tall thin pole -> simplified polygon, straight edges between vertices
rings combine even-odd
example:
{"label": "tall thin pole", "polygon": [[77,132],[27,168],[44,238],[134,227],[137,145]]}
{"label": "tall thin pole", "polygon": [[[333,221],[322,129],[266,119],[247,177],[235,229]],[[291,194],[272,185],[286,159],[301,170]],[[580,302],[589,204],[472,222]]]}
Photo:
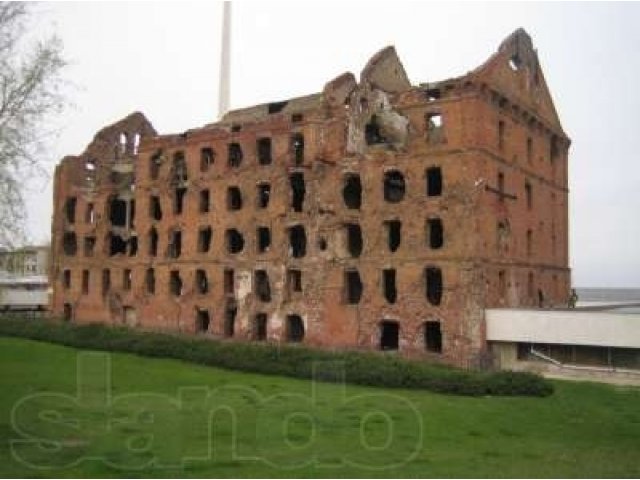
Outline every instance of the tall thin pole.
{"label": "tall thin pole", "polygon": [[230,59],[231,37],[231,1],[223,1],[223,8],[222,44],[221,49],[220,70],[219,93],[218,115],[220,119],[226,114],[229,109],[230,99]]}

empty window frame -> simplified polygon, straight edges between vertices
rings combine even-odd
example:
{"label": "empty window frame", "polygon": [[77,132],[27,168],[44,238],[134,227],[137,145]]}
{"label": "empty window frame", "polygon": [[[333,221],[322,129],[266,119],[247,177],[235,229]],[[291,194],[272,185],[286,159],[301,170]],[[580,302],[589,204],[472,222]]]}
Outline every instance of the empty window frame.
{"label": "empty window frame", "polygon": [[129,251],[129,253],[128,251],[129,256],[133,256],[137,255],[138,247],[138,239],[136,235],[130,237],[128,242],[127,243]]}
{"label": "empty window frame", "polygon": [[85,216],[85,223],[92,224],[94,224],[96,219],[95,216],[95,207],[94,203],[90,202],[88,202],[86,207]]}
{"label": "empty window frame", "polygon": [[401,243],[401,231],[402,223],[398,220],[390,220],[384,222],[384,228],[387,240],[387,244],[389,251],[394,252],[400,247]]}
{"label": "empty window frame", "polygon": [[234,276],[234,269],[225,269],[223,273],[223,288],[225,295],[233,295],[235,287]]}
{"label": "empty window frame", "polygon": [[431,167],[426,170],[426,193],[428,197],[440,196],[442,193],[443,183],[442,172],[440,167]]}
{"label": "empty window frame", "polygon": [[199,195],[199,212],[202,213],[208,213],[210,210],[210,190],[208,189],[201,189]]}
{"label": "empty window frame", "polygon": [[169,232],[168,253],[169,258],[178,258],[181,256],[182,238],[182,232],[178,230],[173,230]]}
{"label": "empty window frame", "polygon": [[264,253],[268,251],[271,245],[271,230],[267,227],[258,227],[256,231],[256,235],[257,253]]}
{"label": "empty window frame", "polygon": [[270,137],[265,137],[257,139],[257,151],[258,163],[261,165],[268,165],[272,163],[272,141]]}
{"label": "empty window frame", "polygon": [[90,271],[88,270],[84,270],[82,271],[82,275],[81,290],[82,294],[88,294],[90,289]]}
{"label": "empty window frame", "polygon": [[199,253],[206,253],[210,251],[212,240],[212,228],[210,226],[199,228],[198,235],[198,243],[197,247]]}
{"label": "empty window frame", "polygon": [[303,225],[294,225],[288,229],[289,243],[289,249],[290,255],[294,258],[303,258],[306,254],[306,249],[307,241],[305,229]]}
{"label": "empty window frame", "polygon": [[125,291],[131,290],[132,282],[132,270],[130,269],[124,269],[122,272],[122,289]]}
{"label": "empty window frame", "polygon": [[76,197],[70,197],[66,199],[64,206],[65,218],[69,224],[74,224],[75,222],[76,211],[77,199]]}
{"label": "empty window frame", "polygon": [[77,251],[77,238],[75,232],[65,232],[63,235],[63,248],[64,254],[68,256],[72,256],[76,255]]}
{"label": "empty window frame", "polygon": [[382,273],[382,278],[383,294],[386,301],[390,304],[395,304],[397,299],[396,276],[396,269],[384,269]]}
{"label": "empty window frame", "polygon": [[271,302],[271,291],[269,278],[268,274],[266,270],[256,270],[254,273],[254,282],[255,288],[254,292],[257,298],[262,302]]}
{"label": "empty window frame", "polygon": [[392,169],[391,171],[385,172],[383,184],[384,190],[384,200],[391,203],[397,203],[403,200],[405,193],[405,189],[406,189],[404,177],[401,172]]}
{"label": "empty window frame", "polygon": [[188,180],[188,171],[184,153],[183,151],[176,151],[173,156],[171,176],[171,180],[173,184],[182,184]]}
{"label": "empty window frame", "polygon": [[83,248],[85,257],[91,257],[94,255],[96,242],[96,237],[94,236],[88,236],[84,238],[84,243]]}
{"label": "empty window frame", "polygon": [[242,194],[240,189],[236,186],[231,186],[227,188],[227,209],[233,211],[242,209],[243,202],[242,199]]}
{"label": "empty window frame", "polygon": [[442,114],[435,112],[430,112],[425,115],[426,135],[426,139],[429,144],[437,144],[442,142],[444,137],[443,132],[444,127]]}
{"label": "empty window frame", "polygon": [[440,268],[431,266],[425,269],[425,291],[428,302],[432,305],[437,306],[441,304],[443,292],[443,280],[442,271]]}
{"label": "empty window frame", "polygon": [[106,246],[109,252],[109,256],[114,256],[120,254],[126,254],[128,245],[126,241],[121,237],[110,232],[106,236]]}
{"label": "empty window frame", "polygon": [[111,273],[109,269],[103,269],[102,272],[102,294],[105,295],[110,291],[111,287]]}
{"label": "empty window frame", "polygon": [[157,230],[153,227],[152,227],[149,232],[148,239],[148,244],[149,248],[148,252],[150,257],[151,256],[153,257],[157,256],[158,246],[158,235]]}
{"label": "empty window frame", "polygon": [[295,293],[303,291],[302,280],[302,271],[297,269],[288,269],[286,273],[286,277],[287,289],[289,293]]}
{"label": "empty window frame", "polygon": [[289,180],[291,191],[291,206],[295,212],[302,212],[304,203],[306,190],[305,186],[304,175],[301,173],[297,172],[289,175]]}
{"label": "empty window frame", "polygon": [[[503,299],[505,298],[507,290],[506,274],[506,270],[500,270],[498,273],[498,290],[499,296]],[[541,290],[538,291],[541,292]]]}
{"label": "empty window frame", "polygon": [[438,321],[426,321],[424,327],[424,341],[426,350],[430,352],[437,353],[442,353],[442,338],[441,323]]}
{"label": "empty window frame", "polygon": [[444,237],[443,224],[441,218],[431,218],[427,220],[427,232],[428,244],[431,249],[439,249],[443,247],[444,241]]}
{"label": "empty window frame", "polygon": [[528,163],[532,163],[534,154],[533,151],[533,141],[531,137],[527,137],[526,146],[526,155],[527,161]]}
{"label": "empty window frame", "polygon": [[183,213],[184,207],[184,200],[187,192],[187,188],[182,187],[174,189],[174,214],[179,215]]}
{"label": "empty window frame", "polygon": [[70,289],[71,287],[71,271],[67,269],[66,268],[63,272],[63,288],[66,289]]}
{"label": "empty window frame", "polygon": [[344,272],[344,297],[347,304],[358,304],[361,300],[363,289],[363,285],[358,271],[354,269],[355,270],[348,270]]}
{"label": "empty window frame", "polygon": [[70,322],[73,318],[73,308],[71,304],[69,303],[64,303],[63,306],[63,320],[66,322]]}
{"label": "empty window frame", "polygon": [[347,174],[344,178],[342,195],[345,205],[348,209],[360,209],[362,200],[362,186],[359,174]]}
{"label": "empty window frame", "polygon": [[385,137],[381,134],[380,126],[378,123],[377,117],[374,113],[371,117],[369,121],[365,126],[365,140],[368,145],[373,145],[385,143],[386,141]]}
{"label": "empty window frame", "polygon": [[149,217],[153,220],[158,221],[162,220],[162,213],[161,202],[159,196],[153,195],[149,197]]}
{"label": "empty window frame", "polygon": [[208,171],[213,164],[215,159],[215,153],[212,147],[203,147],[200,151],[200,171],[204,173]]}
{"label": "empty window frame", "polygon": [[347,249],[349,253],[352,257],[357,258],[361,255],[363,248],[363,240],[361,227],[357,224],[352,224],[350,223],[345,225],[347,241]]}
{"label": "empty window frame", "polygon": [[195,329],[196,333],[204,333],[208,331],[210,326],[210,315],[208,310],[204,309],[197,309],[196,312]]}
{"label": "empty window frame", "polygon": [[155,277],[155,270],[152,268],[148,268],[145,273],[145,284],[146,292],[150,294],[155,294],[155,288],[156,284]]}
{"label": "empty window frame", "polygon": [[304,154],[305,144],[304,137],[302,133],[296,133],[291,136],[290,140],[290,144],[292,159],[294,165],[302,165],[304,162]]}
{"label": "empty window frame", "polygon": [[169,291],[172,295],[177,296],[182,296],[183,284],[182,279],[178,270],[170,270],[169,285]]}
{"label": "empty window frame", "polygon": [[257,198],[256,205],[258,209],[264,209],[268,207],[270,198],[271,189],[270,184],[266,183],[261,183],[257,185]]}
{"label": "empty window frame", "polygon": [[242,146],[238,143],[233,142],[233,143],[228,144],[228,163],[229,167],[237,168],[241,165],[243,158]]}
{"label": "empty window frame", "polygon": [[398,350],[399,346],[399,323],[395,321],[385,320],[380,323],[379,327],[380,335],[380,341],[379,346],[381,350]]}
{"label": "empty window frame", "polygon": [[267,339],[267,318],[268,318],[266,313],[256,313],[253,320],[252,336],[254,340],[263,341]]}
{"label": "empty window frame", "polygon": [[195,273],[195,289],[198,294],[204,294],[208,293],[209,289],[209,285],[207,273],[204,269],[197,269]]}
{"label": "empty window frame", "polygon": [[227,229],[225,233],[225,240],[227,252],[232,254],[236,254],[242,252],[245,244],[243,236],[237,229],[233,228],[231,229]]}
{"label": "empty window frame", "polygon": [[533,233],[531,229],[528,229],[526,233],[526,252],[527,256],[531,256],[533,253]]}
{"label": "empty window frame", "polygon": [[527,181],[525,183],[525,194],[527,209],[532,211],[533,205],[532,188],[531,184]]}
{"label": "empty window frame", "polygon": [[234,300],[228,300],[225,306],[224,315],[224,323],[223,330],[224,336],[229,337],[233,337],[235,332],[235,323],[237,315],[237,306]]}
{"label": "empty window frame", "polygon": [[163,156],[163,150],[158,150],[150,157],[149,166],[149,176],[152,181],[158,179]]}
{"label": "empty window frame", "polygon": [[299,315],[295,314],[291,314],[286,316],[286,338],[288,342],[302,342],[304,338],[305,334],[305,329],[303,319]]}
{"label": "empty window frame", "polygon": [[127,220],[127,202],[118,198],[110,197],[108,203],[108,207],[109,217],[110,223],[114,226],[122,227],[126,226]]}

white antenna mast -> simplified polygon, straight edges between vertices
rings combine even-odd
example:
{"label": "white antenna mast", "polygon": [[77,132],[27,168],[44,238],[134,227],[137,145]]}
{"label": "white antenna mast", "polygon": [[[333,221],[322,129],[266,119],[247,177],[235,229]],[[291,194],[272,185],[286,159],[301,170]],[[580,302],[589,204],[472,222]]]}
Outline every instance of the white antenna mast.
{"label": "white antenna mast", "polygon": [[226,114],[229,109],[230,99],[230,58],[231,36],[231,1],[223,1],[223,14],[222,37],[220,68],[219,93],[218,115],[220,120]]}

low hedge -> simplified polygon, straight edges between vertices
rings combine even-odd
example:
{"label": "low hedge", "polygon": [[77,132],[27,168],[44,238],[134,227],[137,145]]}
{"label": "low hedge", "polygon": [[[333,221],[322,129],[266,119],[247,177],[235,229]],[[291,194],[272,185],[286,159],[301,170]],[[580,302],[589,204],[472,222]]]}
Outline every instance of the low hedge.
{"label": "low hedge", "polygon": [[315,378],[322,381],[335,382],[345,381],[354,384],[394,388],[422,389],[440,393],[477,396],[482,395],[506,395],[549,396],[553,391],[552,385],[540,376],[531,373],[507,371],[491,372],[470,371],[437,364],[409,360],[396,356],[348,351],[328,351],[297,346],[219,341],[193,336],[155,333],[97,324],[80,325],[50,321],[5,316],[0,318],[0,335],[20,337],[66,345],[77,348],[124,352],[153,357],[172,358],[200,364],[247,372],[278,375],[301,378]]}

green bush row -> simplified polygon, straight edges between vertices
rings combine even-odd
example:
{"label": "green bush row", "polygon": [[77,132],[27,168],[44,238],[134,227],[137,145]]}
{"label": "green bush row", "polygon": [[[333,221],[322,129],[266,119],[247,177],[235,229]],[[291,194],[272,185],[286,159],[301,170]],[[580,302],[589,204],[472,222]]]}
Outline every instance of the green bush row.
{"label": "green bush row", "polygon": [[279,375],[301,378],[311,378],[331,382],[340,382],[379,387],[422,389],[440,393],[463,395],[513,395],[546,396],[553,392],[553,386],[540,376],[529,373],[508,371],[492,372],[469,371],[437,364],[409,360],[393,355],[347,351],[328,351],[297,346],[219,341],[192,336],[154,333],[96,324],[80,325],[7,316],[0,318],[0,335],[21,337],[61,344],[78,348],[125,352],[152,357],[172,358],[200,364],[247,372]]}

